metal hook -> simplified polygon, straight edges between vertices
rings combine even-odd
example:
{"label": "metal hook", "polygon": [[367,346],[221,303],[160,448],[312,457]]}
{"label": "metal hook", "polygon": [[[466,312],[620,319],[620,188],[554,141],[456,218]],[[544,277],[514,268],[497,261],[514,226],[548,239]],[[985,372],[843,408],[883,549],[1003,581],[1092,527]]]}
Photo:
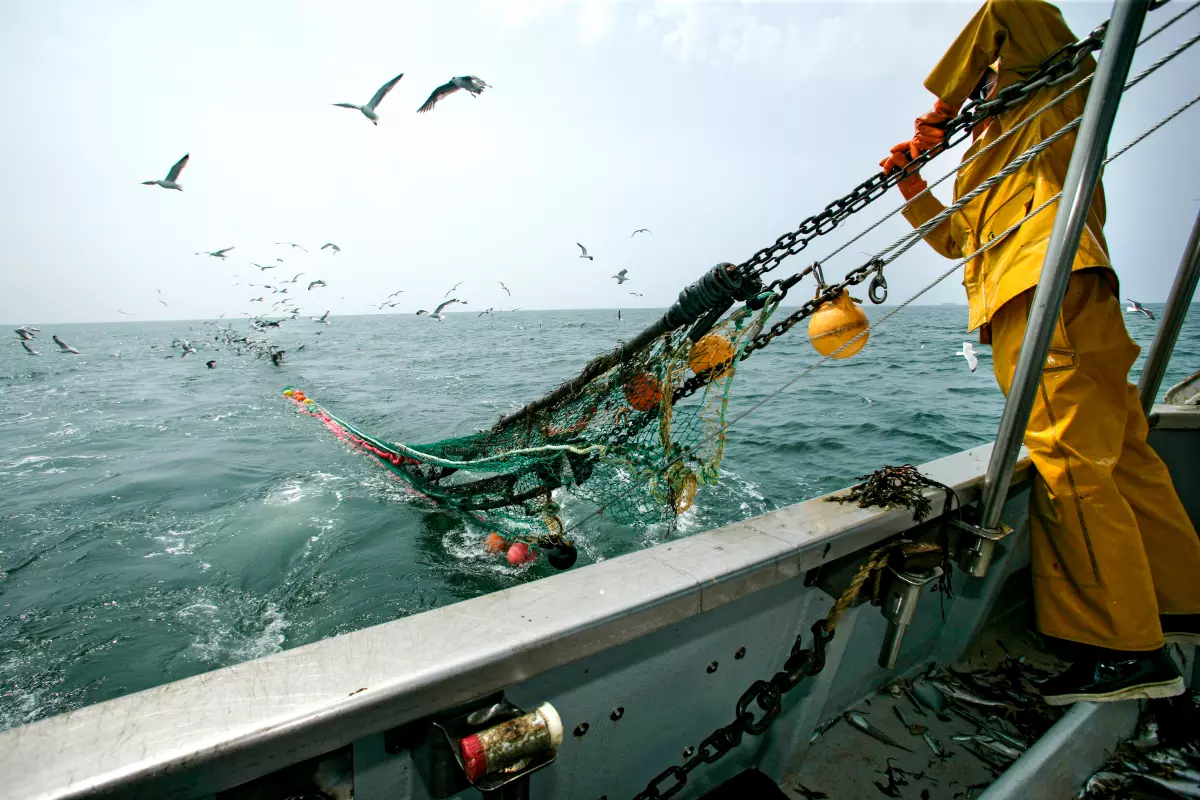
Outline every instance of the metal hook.
{"label": "metal hook", "polygon": [[881,304],[885,302],[888,296],[887,283],[881,271],[874,276],[869,286],[868,295],[873,304]]}
{"label": "metal hook", "polygon": [[823,273],[821,264],[818,262],[814,262],[811,267],[811,269],[815,277],[819,290],[823,290],[827,288],[827,285]]}
{"label": "metal hook", "polygon": [[886,278],[884,277],[883,270],[884,265],[882,261],[878,259],[873,259],[872,264],[875,268],[875,274],[869,285],[868,291],[868,295],[872,303],[877,304],[881,304],[886,301],[888,294],[888,288]]}

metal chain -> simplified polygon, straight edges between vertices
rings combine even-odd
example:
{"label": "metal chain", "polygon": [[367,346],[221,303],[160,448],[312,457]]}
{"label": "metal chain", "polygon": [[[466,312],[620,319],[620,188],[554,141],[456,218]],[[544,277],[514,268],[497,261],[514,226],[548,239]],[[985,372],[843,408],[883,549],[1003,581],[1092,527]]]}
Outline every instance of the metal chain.
{"label": "metal chain", "polygon": [[[755,680],[736,702],[734,721],[715,730],[701,742],[694,755],[682,764],[669,767],[652,779],[642,791],[635,795],[634,800],[666,800],[676,795],[686,786],[689,774],[702,765],[715,763],[739,745],[745,734],[758,736],[766,732],[778,717],[782,709],[782,697],[806,679],[817,674],[824,668],[826,660],[825,648],[834,635],[832,627],[823,618],[812,625],[813,643],[812,649],[803,648],[803,635],[797,636],[782,670],[768,680]],[[753,706],[761,712],[761,716],[756,716]]]}
{"label": "metal chain", "polygon": [[[774,324],[769,331],[758,335],[743,349],[738,359],[745,360],[815,312],[821,305],[834,299],[849,287],[859,285],[873,275],[869,289],[870,299],[878,304],[887,298],[887,283],[882,269],[919,242],[953,213],[966,205],[983,192],[1010,176],[1080,124],[1080,117],[1076,117],[1045,139],[1026,150],[996,174],[930,220],[909,233],[866,263],[850,271],[841,283],[827,287],[820,279],[817,295],[784,319]],[[1200,41],[1200,33],[1191,37],[1126,84],[1126,91]],[[727,365],[723,364],[687,379],[674,393],[675,402],[690,396],[708,384],[714,370],[724,371]],[[820,265],[815,263],[791,277],[773,282],[767,289],[776,293],[771,302],[779,303],[790,288],[810,273],[820,271]],[[1142,139],[1191,105],[1187,104],[1144,134]],[[1145,39],[1151,38],[1179,18],[1181,14]],[[1055,104],[1065,94],[1038,110],[1038,114]],[[1086,79],[1067,91],[1067,95],[1086,83]],[[1184,14],[1195,8],[1195,3]]]}
{"label": "metal chain", "polygon": [[830,232],[847,218],[881,197],[893,186],[917,171],[936,156],[967,138],[974,127],[985,119],[1011,109],[1023,103],[1028,96],[1044,88],[1060,84],[1076,73],[1087,57],[1101,46],[1107,26],[1106,21],[1084,38],[1057,51],[1028,79],[1000,89],[993,99],[970,103],[954,118],[944,125],[945,137],[943,141],[916,157],[904,169],[878,173],[857,186],[848,194],[830,203],[820,212],[805,219],[796,230],[783,234],[771,245],[760,250],[738,266],[742,271],[759,276],[776,268],[783,260],[804,250],[813,239]]}

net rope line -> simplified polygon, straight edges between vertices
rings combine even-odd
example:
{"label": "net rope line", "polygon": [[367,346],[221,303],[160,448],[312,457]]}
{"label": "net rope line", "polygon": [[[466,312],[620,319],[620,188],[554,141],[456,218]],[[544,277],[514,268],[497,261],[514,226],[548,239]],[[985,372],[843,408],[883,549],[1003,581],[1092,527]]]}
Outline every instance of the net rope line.
{"label": "net rope line", "polygon": [[[1016,172],[1068,133],[1075,130],[1082,119],[1082,115],[1073,119],[1048,136],[1019,155],[998,172],[914,230],[904,234],[897,241],[880,251],[875,257],[886,265],[891,263],[972,201]],[[1126,83],[1122,90],[1122,94],[1139,83],[1147,77],[1200,41],[1199,32]],[[1089,76],[1064,93],[1064,97],[1084,83]]]}
{"label": "net rope line", "polygon": [[[1094,72],[1077,81],[1069,88],[1041,107],[969,158],[963,161],[928,185],[924,190],[886,214],[869,226],[839,246],[818,262],[824,264],[896,215],[906,209],[946,180],[960,171],[1027,126],[1044,112],[1061,103],[1081,88],[1089,84],[1094,76]],[[1137,47],[1141,47],[1200,6],[1200,0],[1198,0],[1139,41]],[[1163,64],[1155,64],[1129,82],[1122,91],[1127,90]],[[1167,60],[1179,54],[1175,52]]]}
{"label": "net rope line", "polygon": [[580,446],[560,444],[548,444],[536,447],[520,448],[498,452],[493,455],[471,460],[453,460],[440,457],[397,442],[385,442],[361,431],[354,425],[330,413],[322,407],[321,411],[331,420],[374,446],[383,450],[392,450],[413,459],[436,466],[453,469],[464,469],[501,461],[508,457],[559,452],[568,452],[583,456],[595,454],[603,455],[607,450],[607,446],[600,444]]}
{"label": "net rope line", "polygon": [[[939,284],[967,263],[999,244],[1026,222],[1038,215],[1061,198],[1061,191],[1028,213],[998,236],[982,245],[979,249],[958,261],[938,275],[935,279],[831,353],[822,357],[779,386],[753,405],[727,421],[725,431],[761,408],[822,365],[835,358],[841,352],[864,336],[882,326],[899,312]],[[1106,166],[1200,101],[1200,93],[1163,118],[1105,160],[1102,166]],[[601,506],[578,521],[564,528],[564,536],[604,512],[606,506]],[[676,460],[665,465],[664,469],[669,469],[682,460]],[[632,493],[632,489],[618,500]]]}

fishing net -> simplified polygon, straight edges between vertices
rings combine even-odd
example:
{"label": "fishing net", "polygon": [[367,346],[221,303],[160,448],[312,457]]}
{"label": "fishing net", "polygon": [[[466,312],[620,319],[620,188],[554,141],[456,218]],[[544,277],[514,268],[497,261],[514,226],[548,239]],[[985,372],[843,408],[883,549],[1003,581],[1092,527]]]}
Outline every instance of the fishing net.
{"label": "fishing net", "polygon": [[[725,416],[730,390],[742,352],[762,328],[774,308],[761,293],[761,283],[726,265],[719,265],[685,291],[665,316],[632,340],[592,360],[579,375],[484,432],[422,444],[406,444],[379,439],[329,411],[297,389],[284,390],[307,413],[321,420],[336,436],[367,452],[416,491],[443,506],[467,513],[506,538],[542,545],[561,543],[564,531],[554,490],[563,489],[602,508],[608,518],[627,525],[644,526],[673,518],[689,508],[699,486],[716,483],[725,443]],[[729,311],[738,299],[747,303]]]}

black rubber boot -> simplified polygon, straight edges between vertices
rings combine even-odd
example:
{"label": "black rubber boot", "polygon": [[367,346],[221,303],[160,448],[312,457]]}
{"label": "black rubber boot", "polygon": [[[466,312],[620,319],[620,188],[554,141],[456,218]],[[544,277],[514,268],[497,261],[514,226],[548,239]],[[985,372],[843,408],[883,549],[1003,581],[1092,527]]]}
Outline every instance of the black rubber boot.
{"label": "black rubber boot", "polygon": [[1162,649],[1141,652],[1104,650],[1097,649],[1094,653],[1077,661],[1059,675],[1044,682],[1040,687],[1044,700],[1051,706],[1068,705],[1080,701],[1103,702],[1174,697],[1185,692],[1185,685],[1175,666]]}
{"label": "black rubber boot", "polygon": [[1171,614],[1159,616],[1165,643],[1170,644],[1181,644],[1200,645],[1200,614]]}

